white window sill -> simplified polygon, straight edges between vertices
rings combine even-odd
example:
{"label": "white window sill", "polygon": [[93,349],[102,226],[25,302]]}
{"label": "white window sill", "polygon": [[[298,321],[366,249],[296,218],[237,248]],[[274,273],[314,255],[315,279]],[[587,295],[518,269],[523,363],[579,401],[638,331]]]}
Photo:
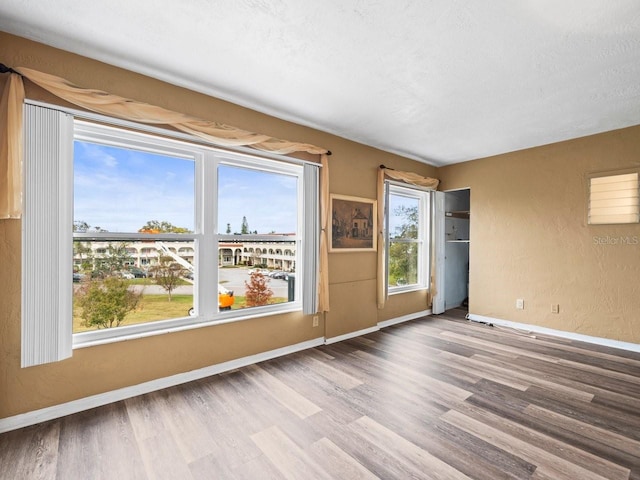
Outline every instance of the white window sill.
{"label": "white window sill", "polygon": [[[118,327],[99,331],[84,332],[73,334],[73,349],[85,348],[148,337],[186,331],[198,328],[207,327],[277,315],[301,311],[303,306],[298,302],[293,302],[277,309],[257,307],[249,314],[243,314],[245,310],[238,310],[218,315],[215,319],[207,320],[196,317],[187,317],[143,324],[147,328],[141,329],[138,325]],[[259,309],[263,311],[254,311]]]}
{"label": "white window sill", "polygon": [[409,286],[397,287],[389,288],[389,296],[393,295],[412,292],[415,292],[423,290],[428,290],[428,287],[427,287],[423,285],[407,285]]}

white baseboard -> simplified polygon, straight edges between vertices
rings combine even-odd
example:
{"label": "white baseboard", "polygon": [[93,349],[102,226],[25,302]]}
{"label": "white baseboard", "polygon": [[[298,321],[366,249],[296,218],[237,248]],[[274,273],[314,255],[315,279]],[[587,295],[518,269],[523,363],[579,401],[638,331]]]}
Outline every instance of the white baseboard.
{"label": "white baseboard", "polygon": [[335,343],[353,338],[375,332],[381,329],[377,326],[357,331],[338,336],[325,339],[324,343],[328,345],[329,344]]}
{"label": "white baseboard", "polygon": [[387,320],[378,322],[378,328],[385,328],[394,325],[426,316],[432,315],[432,310],[428,309],[420,312],[417,312],[392,319]]}
{"label": "white baseboard", "polygon": [[383,328],[419,318],[430,315],[433,312],[429,309],[402,316],[380,322],[376,326],[334,337],[326,338],[324,343],[328,345],[329,344],[335,343],[357,337],[378,331]]}
{"label": "white baseboard", "polygon": [[590,336],[582,334],[553,329],[529,324],[520,323],[489,317],[473,314],[468,314],[468,319],[474,321],[484,323],[490,323],[518,330],[549,335],[589,343],[640,353],[640,344],[620,341],[599,337]]}
{"label": "white baseboard", "polygon": [[324,338],[320,337],[315,339],[250,356],[155,380],[84,398],[26,413],[0,419],[0,433],[14,430],[104,405],[199,379],[282,356],[318,346],[324,344]]}

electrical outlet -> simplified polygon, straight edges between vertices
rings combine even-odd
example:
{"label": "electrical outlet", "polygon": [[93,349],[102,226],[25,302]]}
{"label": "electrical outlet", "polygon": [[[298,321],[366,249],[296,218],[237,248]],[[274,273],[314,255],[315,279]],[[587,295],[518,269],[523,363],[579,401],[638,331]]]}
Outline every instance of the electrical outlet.
{"label": "electrical outlet", "polygon": [[516,302],[516,309],[523,310],[524,308],[524,299],[517,299]]}
{"label": "electrical outlet", "polygon": [[552,304],[551,308],[551,312],[555,314],[558,314],[559,312],[559,304]]}
{"label": "electrical outlet", "polygon": [[319,325],[319,318],[318,316],[314,316],[312,322],[312,326],[314,327],[318,327]]}

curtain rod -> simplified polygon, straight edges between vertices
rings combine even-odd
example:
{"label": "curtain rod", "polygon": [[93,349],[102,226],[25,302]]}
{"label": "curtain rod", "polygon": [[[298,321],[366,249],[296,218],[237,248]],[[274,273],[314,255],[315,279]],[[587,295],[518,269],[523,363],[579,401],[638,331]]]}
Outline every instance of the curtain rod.
{"label": "curtain rod", "polygon": [[[5,65],[6,64],[0,63],[0,74],[9,73],[13,73],[19,75],[23,78],[23,75],[12,68]],[[330,156],[333,154],[328,149],[325,155]]]}
{"label": "curtain rod", "polygon": [[5,65],[1,63],[0,64],[0,73],[14,73],[19,75],[22,76],[21,74],[10,67],[8,67]]}
{"label": "curtain rod", "polygon": [[200,145],[220,152],[224,152],[282,161],[293,164],[308,164],[320,167],[321,163],[301,159],[291,156],[263,151],[244,146],[227,147],[216,145],[203,139],[183,132],[171,130],[154,125],[139,123],[114,117],[109,117],[99,113],[44,102],[26,98],[25,104],[47,108],[67,113],[81,120],[92,122],[99,122],[111,127],[130,128],[135,131],[164,136],[178,140]]}

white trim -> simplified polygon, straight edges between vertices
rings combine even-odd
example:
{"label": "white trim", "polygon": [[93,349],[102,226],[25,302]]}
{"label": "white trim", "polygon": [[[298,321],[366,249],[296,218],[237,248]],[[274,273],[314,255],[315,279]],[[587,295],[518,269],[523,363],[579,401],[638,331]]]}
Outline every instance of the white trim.
{"label": "white trim", "polygon": [[0,433],[3,433],[90,409],[144,394],[171,387],[246,366],[322,345],[325,339],[320,337],[315,339],[253,355],[210,366],[188,372],[182,373],[103,393],[26,413],[0,419]]}
{"label": "white trim", "polygon": [[[387,295],[425,289],[430,289],[430,247],[431,227],[430,223],[431,197],[430,193],[431,189],[417,188],[411,185],[388,182],[386,193],[385,202],[386,253],[386,264],[387,278],[386,283]],[[416,244],[418,252],[417,261],[417,282],[406,286],[389,285],[388,279],[390,248],[393,243]],[[418,201],[418,238],[391,238],[390,225],[390,205],[392,196],[408,198]]]}
{"label": "white trim", "polygon": [[334,337],[328,338],[325,339],[324,343],[328,345],[353,338],[376,332],[383,328],[419,318],[431,315],[432,313],[431,309],[416,312],[399,317],[378,322],[377,326],[372,327]]}
{"label": "white trim", "polygon": [[[241,316],[239,313],[235,316],[231,316],[224,318],[209,320],[197,321],[196,317],[184,317],[143,324],[141,325],[149,325],[149,330],[135,330],[130,335],[125,332],[136,325],[117,327],[124,332],[116,336],[94,336],[95,331],[81,332],[74,335],[74,340],[73,349],[83,348],[96,346],[148,337],[185,331],[203,327],[207,327],[277,315],[300,311],[301,303],[293,302],[278,304],[288,307],[276,310],[264,310],[264,307],[253,307],[251,313]],[[161,324],[170,325],[162,327],[157,325],[152,328],[154,324]],[[185,319],[192,319],[191,323],[186,323]],[[239,309],[234,312],[244,312],[244,309]],[[227,312],[227,314],[232,314],[233,312]],[[255,308],[258,312],[253,311]]]}
{"label": "white trim", "polygon": [[519,323],[500,319],[473,314],[468,314],[467,319],[482,323],[490,323],[510,328],[549,335],[574,340],[640,353],[640,344],[620,341],[615,340],[559,330],[528,324]]}
{"label": "white trim", "polygon": [[324,344],[328,345],[342,341],[372,333],[380,330],[379,326],[375,326],[369,328],[356,331],[345,334],[335,337],[325,338]]}
{"label": "white trim", "polygon": [[414,320],[426,316],[432,315],[431,309],[421,311],[395,318],[379,322],[378,321],[378,326],[380,329],[384,328],[409,321]]}

